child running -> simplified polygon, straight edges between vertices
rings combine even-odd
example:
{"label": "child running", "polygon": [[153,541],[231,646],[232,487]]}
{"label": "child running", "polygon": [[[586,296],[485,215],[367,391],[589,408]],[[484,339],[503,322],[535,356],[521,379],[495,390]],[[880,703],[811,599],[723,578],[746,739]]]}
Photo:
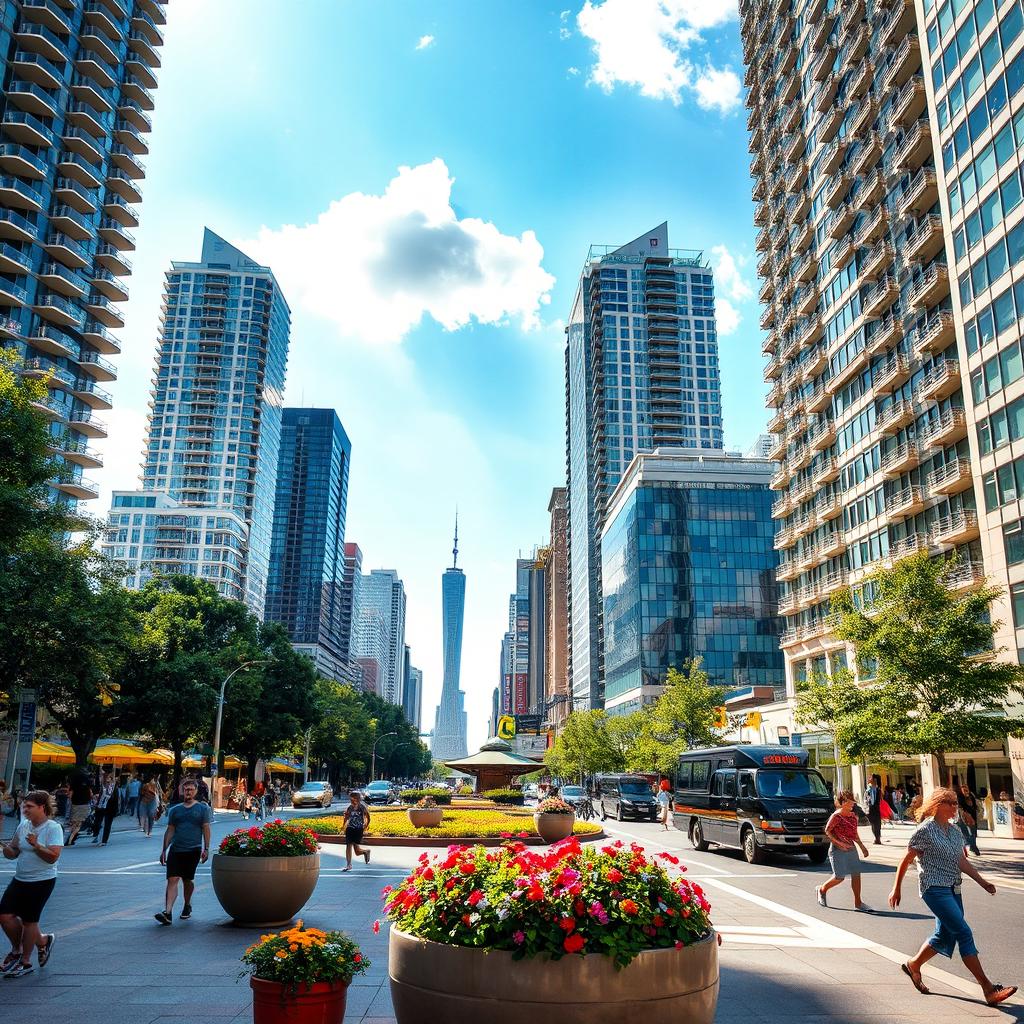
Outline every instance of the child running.
{"label": "child running", "polygon": [[368,807],[363,803],[361,791],[352,791],[350,795],[350,804],[345,810],[343,817],[345,828],[346,854],[347,865],[342,871],[351,871],[353,853],[363,856],[367,865],[370,860],[371,851],[360,847],[364,832],[370,822],[370,813]]}
{"label": "child running", "polygon": [[825,829],[825,834],[831,841],[829,856],[833,876],[816,890],[819,906],[828,907],[826,895],[829,890],[841,884],[849,874],[854,898],[855,909],[869,914],[874,910],[861,900],[861,865],[857,850],[858,846],[864,857],[868,858],[868,850],[859,838],[857,817],[854,809],[855,799],[852,792],[844,790],[837,795],[835,801],[837,809],[830,818]]}

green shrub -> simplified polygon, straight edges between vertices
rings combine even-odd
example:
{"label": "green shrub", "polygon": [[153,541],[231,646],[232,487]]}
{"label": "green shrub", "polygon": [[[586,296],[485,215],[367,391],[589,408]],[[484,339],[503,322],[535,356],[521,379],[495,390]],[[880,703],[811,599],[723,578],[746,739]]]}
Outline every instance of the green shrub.
{"label": "green shrub", "polygon": [[523,806],[524,802],[524,794],[520,789],[508,788],[485,791],[483,797],[492,801],[497,804],[505,806]]}
{"label": "green shrub", "polygon": [[437,805],[445,806],[451,804],[452,794],[448,787],[437,787],[439,788],[409,789],[401,791],[400,796],[403,803],[409,805],[416,805],[422,798],[431,797]]}

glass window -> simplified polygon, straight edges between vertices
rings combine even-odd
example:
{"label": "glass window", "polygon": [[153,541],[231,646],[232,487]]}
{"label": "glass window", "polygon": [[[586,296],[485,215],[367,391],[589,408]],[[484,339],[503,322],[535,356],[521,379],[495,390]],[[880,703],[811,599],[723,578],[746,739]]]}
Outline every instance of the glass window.
{"label": "glass window", "polygon": [[[1007,124],[999,133],[996,137],[995,142],[995,150],[998,166],[1002,166],[1014,153],[1015,147],[1011,125]],[[987,176],[984,180],[988,180]]]}
{"label": "glass window", "polygon": [[1008,66],[1005,75],[1005,80],[1007,91],[1010,96],[1016,95],[1024,82],[1024,52],[1021,52]]}
{"label": "glass window", "polygon": [[946,2],[939,10],[938,15],[938,22],[940,33],[944,36],[952,28],[954,17],[950,3]]}
{"label": "glass window", "polygon": [[993,33],[982,46],[981,53],[982,62],[984,66],[984,70],[986,75],[993,70],[998,62],[1001,55],[1001,48],[998,33]]}
{"label": "glass window", "polygon": [[1024,584],[1016,584],[1011,589],[1011,598],[1013,617],[1015,628],[1020,628],[1024,623]]}
{"label": "glass window", "polygon": [[1003,530],[1006,559],[1009,565],[1019,564],[1024,561],[1024,522],[1019,520],[1014,523],[1006,525]]}
{"label": "glass window", "polygon": [[1007,432],[1009,440],[1017,441],[1024,437],[1024,400],[1019,399],[1010,404],[1006,410]]}
{"label": "glass window", "polygon": [[1015,3],[1000,22],[999,32],[1004,50],[1008,49],[1020,33],[1023,22],[1021,6]]}
{"label": "glass window", "polygon": [[1024,259],[1024,222],[1021,222],[1008,233],[1006,241],[1010,266],[1015,266]]}
{"label": "glass window", "polygon": [[1002,206],[1004,215],[1008,215],[1021,201],[1021,183],[1019,173],[1015,172],[1003,184],[1000,189]]}
{"label": "glass window", "polygon": [[994,283],[1007,270],[1007,260],[1004,242],[1001,239],[998,244],[990,251],[987,258],[989,279],[990,283]]}
{"label": "glass window", "polygon": [[1003,386],[1007,387],[1024,374],[1024,365],[1019,344],[1016,343],[1000,354],[1000,358]]}
{"label": "glass window", "polygon": [[997,297],[993,304],[995,326],[997,333],[1003,332],[1014,324],[1015,318],[1012,292],[1007,290]]}
{"label": "glass window", "polygon": [[986,101],[983,99],[976,104],[968,114],[967,123],[970,138],[974,141],[978,141],[982,133],[989,123],[988,110]]}
{"label": "glass window", "polygon": [[1016,500],[1017,494],[1017,487],[1013,463],[997,467],[996,476],[1001,504],[1005,504],[1012,501]]}
{"label": "glass window", "polygon": [[1005,80],[1001,77],[994,82],[987,95],[987,101],[990,118],[993,120],[1006,104],[1007,94]]}

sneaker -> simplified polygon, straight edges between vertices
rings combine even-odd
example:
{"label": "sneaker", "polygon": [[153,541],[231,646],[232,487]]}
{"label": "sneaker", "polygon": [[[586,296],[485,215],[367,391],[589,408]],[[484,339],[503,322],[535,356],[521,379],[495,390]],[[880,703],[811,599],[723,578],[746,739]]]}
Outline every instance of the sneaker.
{"label": "sneaker", "polygon": [[862,902],[854,908],[856,911],[866,913],[875,913],[874,908]]}
{"label": "sneaker", "polygon": [[164,926],[170,926],[172,923],[171,915],[165,911],[163,911],[155,914],[154,916],[157,922]]}
{"label": "sneaker", "polygon": [[34,971],[34,966],[19,961],[14,967],[5,974],[5,980],[10,980],[22,977]]}
{"label": "sneaker", "polygon": [[369,865],[371,855],[371,851],[367,849],[364,853],[365,863]]}
{"label": "sneaker", "polygon": [[179,919],[185,920],[189,919],[192,915],[192,908],[190,904],[186,903],[183,907],[182,911],[179,915]]}
{"label": "sneaker", "polygon": [[94,837],[92,840],[92,844],[97,844],[99,841],[98,837]]}
{"label": "sneaker", "polygon": [[0,974],[6,974],[15,968],[21,961],[21,953],[20,952],[8,954],[0,965]]}
{"label": "sneaker", "polygon": [[44,936],[46,940],[46,945],[38,950],[37,958],[40,967],[44,967],[50,958],[55,942],[55,935],[51,933]]}
{"label": "sneaker", "polygon": [[820,888],[816,888],[816,895],[818,904],[822,907],[827,908],[827,904],[826,895]]}

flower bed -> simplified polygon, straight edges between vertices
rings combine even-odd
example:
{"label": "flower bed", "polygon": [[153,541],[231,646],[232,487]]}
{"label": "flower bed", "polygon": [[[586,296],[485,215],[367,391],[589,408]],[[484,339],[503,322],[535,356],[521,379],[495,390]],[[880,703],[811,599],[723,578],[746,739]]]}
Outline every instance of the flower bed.
{"label": "flower bed", "polygon": [[446,787],[437,788],[407,789],[401,791],[400,796],[402,803],[407,805],[418,804],[423,798],[432,797],[436,805],[449,805],[452,800],[452,791]]}

